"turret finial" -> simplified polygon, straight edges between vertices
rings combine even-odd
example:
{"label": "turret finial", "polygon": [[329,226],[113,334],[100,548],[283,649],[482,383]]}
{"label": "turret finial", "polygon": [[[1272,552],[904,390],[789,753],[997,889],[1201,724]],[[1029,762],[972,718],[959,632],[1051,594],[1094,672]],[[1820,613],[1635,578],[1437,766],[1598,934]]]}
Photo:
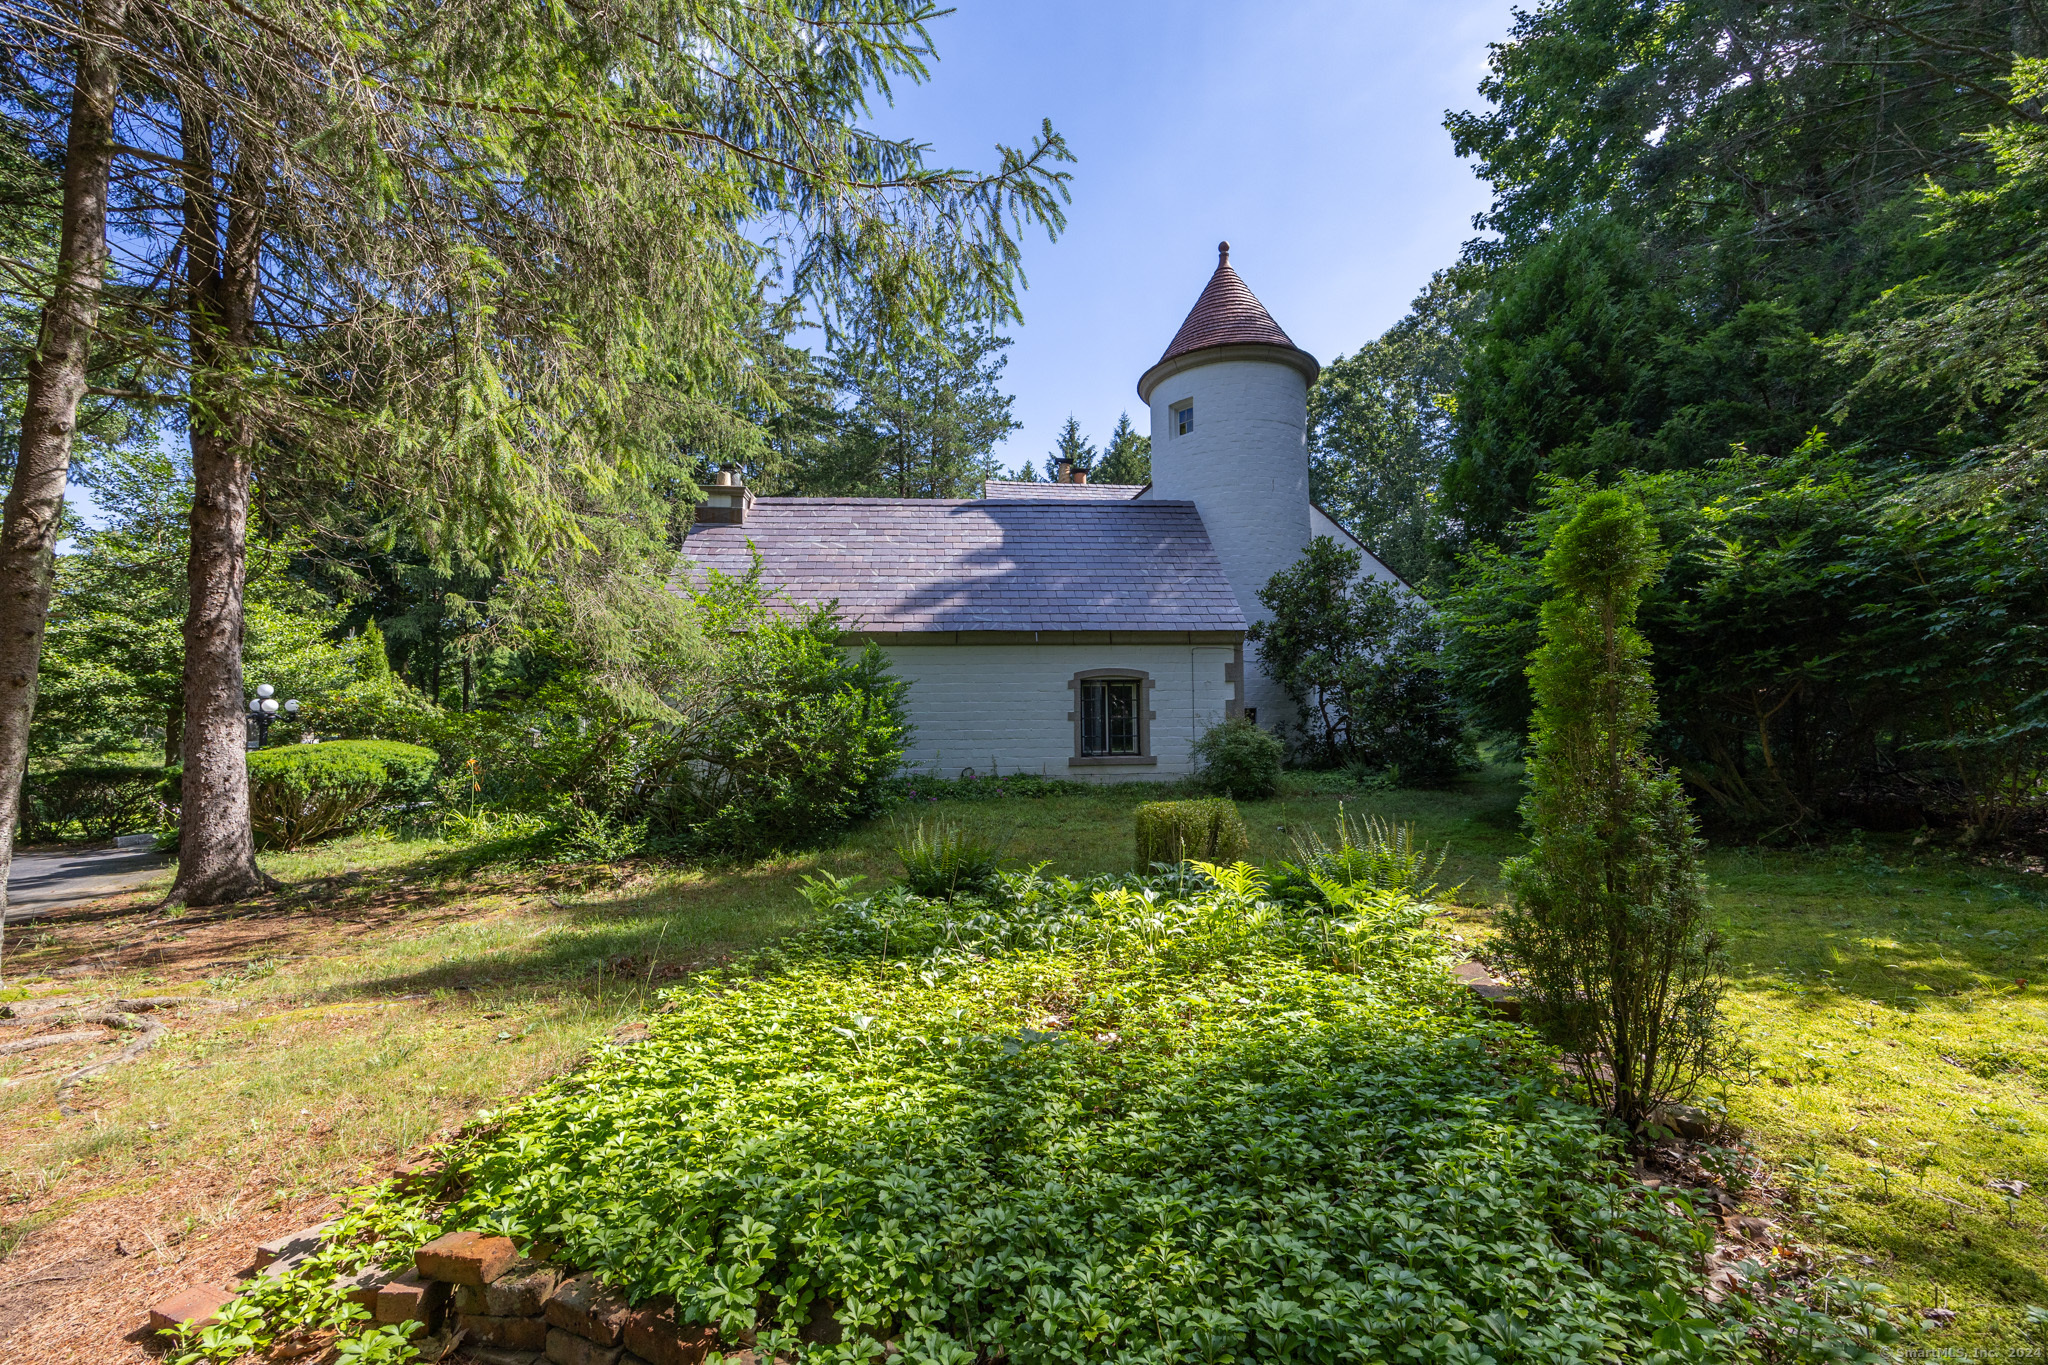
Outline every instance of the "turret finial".
{"label": "turret finial", "polygon": [[1226,240],[1219,243],[1219,268],[1229,264],[1230,243]]}

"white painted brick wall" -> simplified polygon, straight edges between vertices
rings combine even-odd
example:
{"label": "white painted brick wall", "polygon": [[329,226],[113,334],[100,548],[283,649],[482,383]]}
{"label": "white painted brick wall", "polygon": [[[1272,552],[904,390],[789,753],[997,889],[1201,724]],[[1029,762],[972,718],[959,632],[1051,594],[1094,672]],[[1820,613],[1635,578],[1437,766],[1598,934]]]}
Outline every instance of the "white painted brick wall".
{"label": "white painted brick wall", "polygon": [[[1222,719],[1232,690],[1225,676],[1234,651],[1228,646],[1148,645],[961,645],[885,645],[895,673],[911,682],[907,706],[917,730],[905,757],[911,770],[953,778],[970,766],[981,774],[1026,772],[1079,781],[1108,782],[1176,778],[1192,772],[1191,747],[1196,738]],[[1069,767],[1074,754],[1073,691],[1066,686],[1078,671],[1125,667],[1152,676],[1149,751],[1159,759],[1156,766]]]}
{"label": "white painted brick wall", "polygon": [[[1268,616],[1256,593],[1269,579],[1301,558],[1312,535],[1306,431],[1306,378],[1284,361],[1235,358],[1204,362],[1160,381],[1151,395],[1153,497],[1195,503],[1248,623]],[[1246,704],[1257,708],[1261,727],[1271,729],[1293,716],[1291,703],[1255,664],[1255,646],[1246,644]],[[1175,435],[1172,408],[1192,398],[1195,411],[1194,431]]]}

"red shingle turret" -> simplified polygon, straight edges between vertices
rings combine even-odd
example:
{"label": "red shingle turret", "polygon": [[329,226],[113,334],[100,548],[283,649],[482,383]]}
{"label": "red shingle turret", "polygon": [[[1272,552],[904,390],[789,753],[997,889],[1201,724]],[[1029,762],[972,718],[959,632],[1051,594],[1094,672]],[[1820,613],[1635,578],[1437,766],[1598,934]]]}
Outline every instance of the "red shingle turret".
{"label": "red shingle turret", "polygon": [[1229,264],[1229,242],[1219,243],[1219,263],[1211,279],[1160,360],[1168,360],[1188,352],[1222,345],[1261,344],[1294,348],[1294,344]]}
{"label": "red shingle turret", "polygon": [[1163,355],[1139,382],[1139,395],[1149,403],[1152,383],[1195,362],[1172,363],[1192,353],[1224,347],[1253,346],[1274,347],[1285,353],[1278,358],[1300,370],[1312,384],[1320,368],[1314,358],[1293,343],[1229,263],[1229,242],[1220,242],[1218,267]]}

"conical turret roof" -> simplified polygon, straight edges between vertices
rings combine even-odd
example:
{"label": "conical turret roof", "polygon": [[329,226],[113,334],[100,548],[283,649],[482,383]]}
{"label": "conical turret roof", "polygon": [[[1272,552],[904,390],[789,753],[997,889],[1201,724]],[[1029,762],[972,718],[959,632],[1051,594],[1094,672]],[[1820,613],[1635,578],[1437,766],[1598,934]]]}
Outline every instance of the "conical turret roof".
{"label": "conical turret roof", "polygon": [[1149,402],[1153,383],[1186,367],[1181,357],[1222,347],[1258,346],[1273,347],[1286,353],[1276,357],[1302,371],[1312,384],[1320,368],[1314,358],[1294,344],[1229,263],[1230,243],[1220,242],[1218,267],[1160,359],[1139,381],[1140,396]]}
{"label": "conical turret roof", "polygon": [[1232,344],[1263,344],[1293,348],[1293,343],[1229,263],[1229,242],[1219,243],[1219,263],[1211,279],[1161,358],[1165,360],[1199,349]]}

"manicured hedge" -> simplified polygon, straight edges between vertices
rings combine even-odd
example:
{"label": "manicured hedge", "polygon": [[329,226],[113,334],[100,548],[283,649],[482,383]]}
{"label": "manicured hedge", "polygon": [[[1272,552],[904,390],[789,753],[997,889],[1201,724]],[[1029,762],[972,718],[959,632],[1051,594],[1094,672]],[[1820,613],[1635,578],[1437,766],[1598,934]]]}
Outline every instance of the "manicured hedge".
{"label": "manicured hedge", "polygon": [[439,759],[433,750],[419,746],[379,740],[346,740],[263,749],[248,755],[251,821],[256,833],[272,846],[290,848],[347,828],[378,805],[422,799],[430,791]]}
{"label": "manicured hedge", "polygon": [[21,809],[21,840],[27,844],[71,837],[102,840],[118,834],[146,831],[163,822],[166,769],[156,764],[91,763],[26,774],[23,783]]}
{"label": "manicured hedge", "polygon": [[1243,857],[1249,849],[1249,835],[1233,801],[1220,798],[1146,803],[1136,807],[1136,855],[1140,870],[1155,864],[1177,864],[1191,859],[1226,865]]}

